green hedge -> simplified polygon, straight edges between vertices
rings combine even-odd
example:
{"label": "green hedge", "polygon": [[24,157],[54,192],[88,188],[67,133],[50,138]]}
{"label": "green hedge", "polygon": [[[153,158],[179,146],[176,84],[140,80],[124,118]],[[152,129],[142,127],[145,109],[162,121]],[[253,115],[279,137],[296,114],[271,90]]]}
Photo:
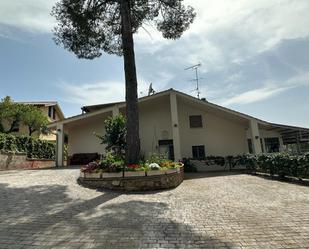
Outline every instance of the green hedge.
{"label": "green hedge", "polygon": [[242,156],[242,164],[245,164],[247,169],[258,172],[267,173],[271,175],[277,175],[280,177],[291,176],[299,178],[309,178],[309,154],[298,156],[293,156],[286,154],[271,154],[269,155],[258,155],[254,156],[252,155],[248,155]]}
{"label": "green hedge", "polygon": [[[286,154],[278,153],[276,154],[270,154],[254,155],[248,154],[236,156],[229,156],[225,157],[217,156],[210,156],[206,157],[201,160],[207,165],[219,165],[223,167],[228,167],[230,170],[238,166],[245,166],[249,172],[256,172],[267,173],[271,175],[277,175],[280,177],[291,176],[299,178],[309,178],[309,154],[298,156],[293,156]],[[191,159],[186,159],[189,161]]]}
{"label": "green hedge", "polygon": [[7,153],[26,153],[28,158],[41,159],[55,159],[55,148],[56,146],[55,142],[48,141],[42,140],[28,136],[6,134],[0,133],[0,151]]}

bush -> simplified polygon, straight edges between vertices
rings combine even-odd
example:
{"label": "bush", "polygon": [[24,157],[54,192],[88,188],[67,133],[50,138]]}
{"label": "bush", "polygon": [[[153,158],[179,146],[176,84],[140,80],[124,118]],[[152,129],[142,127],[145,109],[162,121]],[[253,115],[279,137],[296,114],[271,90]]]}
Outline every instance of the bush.
{"label": "bush", "polygon": [[184,172],[197,172],[197,168],[192,164],[191,165],[190,159],[186,158],[183,158],[182,162],[184,165]]}
{"label": "bush", "polygon": [[112,152],[108,152],[106,156],[99,162],[100,169],[104,170],[106,172],[118,172],[122,171],[125,163],[124,162],[124,161],[120,155],[116,155]]}
{"label": "bush", "polygon": [[81,168],[81,172],[86,173],[91,173],[96,171],[99,170],[99,165],[95,162],[91,162],[89,163],[85,166],[86,167]]}
{"label": "bush", "polygon": [[[249,172],[259,172],[266,173],[271,175],[277,175],[281,178],[288,176],[298,177],[299,179],[304,178],[309,178],[309,154],[304,155],[300,156],[291,156],[287,154],[278,153],[278,154],[268,154],[257,155],[247,154],[236,156],[229,156],[225,157],[211,156],[206,157],[203,161],[208,165],[218,165],[222,166],[229,165],[230,170],[238,165],[245,166]],[[185,166],[184,167],[185,172],[193,172],[197,170],[190,164],[190,159],[184,159],[183,162]]]}
{"label": "bush", "polygon": [[41,159],[55,159],[55,149],[56,145],[55,142],[48,141],[42,140],[28,136],[19,135],[15,135],[0,133],[0,151],[7,153],[26,153],[28,158]]}
{"label": "bush", "polygon": [[120,156],[123,156],[125,152],[126,142],[126,121],[125,117],[120,114],[121,115],[119,115],[115,117],[110,117],[105,120],[104,124],[106,133],[102,136],[95,133],[93,134],[96,136],[101,140],[101,144],[106,144],[106,150],[108,151],[112,151],[116,154]]}
{"label": "bush", "polygon": [[148,160],[146,160],[146,163],[151,164],[151,163],[155,163],[159,165],[170,162],[172,161],[165,158],[167,157],[164,155],[153,153],[155,154],[151,154]]}
{"label": "bush", "polygon": [[291,156],[287,154],[280,154],[267,155],[246,155],[242,156],[241,164],[246,166],[247,170],[265,173],[272,175],[278,175],[281,179],[287,176],[291,176],[296,177],[301,179],[302,178],[309,177],[309,155],[295,156]]}

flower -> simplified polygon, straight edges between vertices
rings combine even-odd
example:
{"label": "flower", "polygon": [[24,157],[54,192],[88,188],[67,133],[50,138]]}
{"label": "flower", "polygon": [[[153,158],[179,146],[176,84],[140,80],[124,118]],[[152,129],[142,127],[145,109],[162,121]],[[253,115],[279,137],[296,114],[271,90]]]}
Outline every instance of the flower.
{"label": "flower", "polygon": [[151,163],[150,165],[149,163],[149,168],[152,170],[159,170],[160,168],[160,166],[156,163]]}
{"label": "flower", "polygon": [[84,167],[82,167],[81,171],[85,173],[91,173],[98,169],[98,164],[95,162],[91,162]]}
{"label": "flower", "polygon": [[133,169],[137,169],[141,167],[137,164],[131,164],[127,166],[129,167],[127,168]]}

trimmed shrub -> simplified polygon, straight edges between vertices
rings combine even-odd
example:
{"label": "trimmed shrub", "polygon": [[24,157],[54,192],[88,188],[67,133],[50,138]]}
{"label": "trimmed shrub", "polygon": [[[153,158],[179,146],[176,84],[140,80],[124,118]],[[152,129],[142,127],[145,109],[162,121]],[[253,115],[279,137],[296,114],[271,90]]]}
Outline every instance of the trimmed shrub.
{"label": "trimmed shrub", "polygon": [[26,153],[28,158],[41,159],[55,159],[55,149],[56,145],[55,142],[42,140],[28,136],[20,135],[15,135],[0,133],[0,151],[7,153]]}
{"label": "trimmed shrub", "polygon": [[253,171],[258,172],[267,173],[271,175],[278,175],[281,179],[287,176],[291,176],[296,177],[300,179],[309,177],[309,154],[300,156],[292,156],[285,154],[277,153],[279,154],[261,155],[244,155],[242,158],[241,164],[246,166],[249,171]]}
{"label": "trimmed shrub", "polygon": [[[287,154],[281,153],[275,154],[265,154],[257,155],[247,154],[236,156],[219,157],[217,156],[209,156],[202,160],[207,166],[212,165],[229,166],[230,171],[237,166],[245,166],[248,172],[258,172],[270,174],[272,176],[277,175],[281,178],[288,176],[292,176],[300,179],[303,178],[309,178],[309,153],[301,156],[292,156]],[[194,171],[190,167],[190,159],[186,159],[184,162],[185,166],[185,172]]]}

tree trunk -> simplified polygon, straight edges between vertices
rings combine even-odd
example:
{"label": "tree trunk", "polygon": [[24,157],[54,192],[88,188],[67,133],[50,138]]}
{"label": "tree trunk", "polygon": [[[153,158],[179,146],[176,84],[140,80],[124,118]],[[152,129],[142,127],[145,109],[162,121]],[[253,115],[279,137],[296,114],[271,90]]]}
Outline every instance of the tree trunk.
{"label": "tree trunk", "polygon": [[126,91],[126,117],[127,121],[126,126],[127,130],[126,141],[127,145],[126,150],[126,163],[130,164],[138,162],[139,158],[140,147],[139,132],[139,121],[138,104],[137,85],[137,81],[135,61],[134,47],[133,34],[132,30],[131,21],[130,0],[120,0],[121,9],[122,31],[122,42],[123,46],[124,66],[125,73]]}

